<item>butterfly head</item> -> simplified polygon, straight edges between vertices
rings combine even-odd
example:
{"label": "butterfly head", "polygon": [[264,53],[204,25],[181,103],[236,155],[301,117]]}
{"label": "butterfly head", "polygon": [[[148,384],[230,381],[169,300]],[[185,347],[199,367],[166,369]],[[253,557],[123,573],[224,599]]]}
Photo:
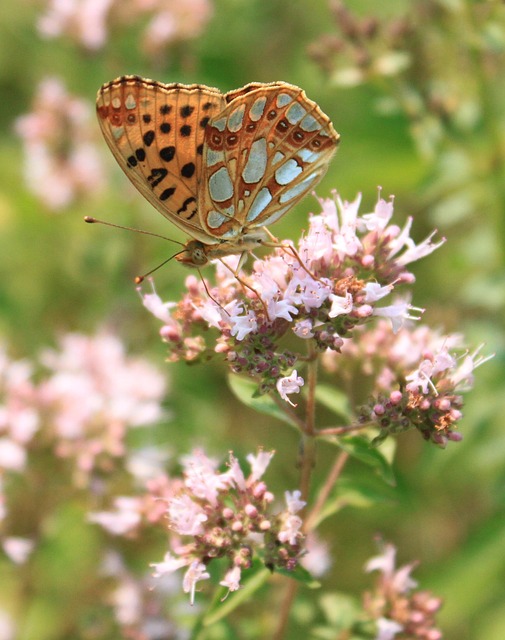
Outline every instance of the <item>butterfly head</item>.
{"label": "butterfly head", "polygon": [[176,260],[183,265],[190,267],[200,267],[206,265],[209,260],[207,256],[207,246],[197,240],[190,240],[184,245],[184,250],[175,256]]}

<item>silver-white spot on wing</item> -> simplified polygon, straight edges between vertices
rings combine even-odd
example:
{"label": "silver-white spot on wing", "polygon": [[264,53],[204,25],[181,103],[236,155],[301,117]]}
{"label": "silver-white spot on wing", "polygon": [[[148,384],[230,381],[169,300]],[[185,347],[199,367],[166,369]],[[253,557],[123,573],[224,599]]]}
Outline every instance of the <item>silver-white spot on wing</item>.
{"label": "silver-white spot on wing", "polygon": [[249,116],[251,120],[255,122],[259,120],[262,116],[265,108],[266,102],[266,97],[264,96],[257,99],[253,104],[249,112]]}
{"label": "silver-white spot on wing", "polygon": [[279,202],[283,204],[283,203],[287,202],[307,190],[307,189],[314,180],[320,176],[321,172],[320,171],[316,171],[311,174],[295,185],[281,194],[279,198]]}
{"label": "silver-white spot on wing", "polygon": [[317,131],[321,129],[322,125],[312,116],[308,114],[303,119],[300,124],[300,126],[304,131],[309,132]]}
{"label": "silver-white spot on wing", "polygon": [[245,110],[245,104],[243,104],[234,111],[231,114],[228,118],[228,129],[232,132],[237,132],[241,129]]}
{"label": "silver-white spot on wing", "polygon": [[272,166],[279,163],[279,162],[285,158],[285,154],[277,150],[271,162]]}
{"label": "silver-white spot on wing", "polygon": [[226,121],[227,123],[226,117],[222,117],[217,120],[213,121],[211,121],[211,125],[218,129],[220,132],[224,132],[226,125]]}
{"label": "silver-white spot on wing", "polygon": [[219,202],[223,202],[232,197],[234,192],[233,185],[226,167],[222,167],[212,174],[209,180],[209,189],[212,200]]}
{"label": "silver-white spot on wing", "polygon": [[247,221],[251,222],[255,220],[269,204],[272,200],[272,195],[267,187],[263,187],[257,194],[247,215]]}
{"label": "silver-white spot on wing", "polygon": [[321,152],[317,152],[306,148],[301,148],[296,154],[303,162],[311,163],[318,159],[321,155]]}
{"label": "silver-white spot on wing", "polygon": [[214,210],[210,210],[207,215],[207,224],[209,228],[216,229],[220,227],[223,223],[228,221],[230,217],[223,212],[219,212]]}
{"label": "silver-white spot on wing", "polygon": [[275,173],[275,178],[276,182],[280,185],[286,185],[290,183],[299,176],[303,169],[294,159],[290,159],[279,168]]}
{"label": "silver-white spot on wing", "polygon": [[288,109],[286,113],[286,117],[289,123],[294,125],[298,123],[308,112],[300,105],[295,101]]}
{"label": "silver-white spot on wing", "polygon": [[281,108],[292,102],[293,98],[288,94],[284,93],[280,93],[277,97],[276,102],[277,106]]}
{"label": "silver-white spot on wing", "polygon": [[215,151],[208,148],[205,161],[207,166],[211,167],[218,163],[224,162],[224,151]]}
{"label": "silver-white spot on wing", "polygon": [[136,101],[132,93],[128,94],[126,99],[125,102],[125,107],[130,110],[135,108],[136,106]]}
{"label": "silver-white spot on wing", "polygon": [[265,138],[262,138],[255,140],[251,146],[246,164],[242,172],[242,178],[246,184],[255,184],[259,182],[265,173],[268,158],[267,155],[267,147]]}

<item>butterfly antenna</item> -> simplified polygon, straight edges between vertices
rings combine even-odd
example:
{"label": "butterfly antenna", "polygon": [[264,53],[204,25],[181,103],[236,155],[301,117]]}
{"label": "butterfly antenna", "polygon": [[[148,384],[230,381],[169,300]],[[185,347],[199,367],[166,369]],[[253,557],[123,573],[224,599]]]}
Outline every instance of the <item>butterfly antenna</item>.
{"label": "butterfly antenna", "polygon": [[120,225],[98,219],[91,216],[84,216],[84,222],[91,224],[100,224],[111,227],[134,232],[142,234],[160,238],[179,245],[184,247],[184,244],[180,242],[157,233],[144,230],[127,226]]}
{"label": "butterfly antenna", "polygon": [[[170,261],[177,256],[185,252],[185,249],[174,254],[168,258],[146,273],[140,276],[136,276],[134,279],[135,284],[141,284],[145,279],[147,277],[151,275]],[[156,235],[158,234],[153,234]],[[159,236],[162,237],[164,236]]]}

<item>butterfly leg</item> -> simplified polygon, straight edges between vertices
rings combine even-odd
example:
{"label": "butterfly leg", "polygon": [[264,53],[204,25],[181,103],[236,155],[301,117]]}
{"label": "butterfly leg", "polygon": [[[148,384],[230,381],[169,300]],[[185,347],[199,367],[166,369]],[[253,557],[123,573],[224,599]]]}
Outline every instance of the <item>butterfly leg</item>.
{"label": "butterfly leg", "polygon": [[209,298],[221,309],[229,316],[230,316],[229,312],[224,308],[222,304],[218,303],[220,302],[214,298],[210,292],[208,288],[204,278],[203,275],[198,267],[196,267],[196,269],[198,273],[206,293]]}
{"label": "butterfly leg", "polygon": [[264,246],[275,248],[280,248],[288,253],[297,260],[300,266],[312,279],[316,281],[321,281],[315,274],[310,271],[304,263],[299,253],[295,247],[290,242],[286,243],[279,241],[266,227],[262,227],[270,238],[272,242],[268,243],[263,243],[263,247]]}
{"label": "butterfly leg", "polygon": [[261,304],[264,310],[267,320],[270,321],[270,317],[268,311],[267,306],[261,296],[257,290],[242,279],[239,275],[239,271],[244,263],[248,256],[248,252],[243,252],[241,255],[238,263],[236,269],[232,269],[224,260],[219,259],[222,264],[230,271],[243,288],[247,289],[254,293]]}

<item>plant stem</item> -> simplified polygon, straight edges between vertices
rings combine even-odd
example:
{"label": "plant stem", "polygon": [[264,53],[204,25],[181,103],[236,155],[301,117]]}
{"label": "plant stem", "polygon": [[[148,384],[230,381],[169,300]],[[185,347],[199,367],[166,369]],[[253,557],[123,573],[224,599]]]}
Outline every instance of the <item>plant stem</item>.
{"label": "plant stem", "polygon": [[[309,352],[307,372],[307,396],[305,421],[300,424],[302,432],[300,447],[300,488],[302,500],[308,501],[312,471],[315,465],[315,438],[316,434],[315,423],[316,392],[318,365],[317,354],[311,341],[309,341]],[[281,607],[278,626],[273,636],[273,640],[282,640],[287,630],[290,613],[299,585],[293,580],[289,579],[286,584],[286,588]]]}
{"label": "plant stem", "polygon": [[313,345],[309,341],[309,360],[307,370],[307,387],[308,391],[306,405],[306,417],[301,439],[300,466],[301,470],[300,481],[300,489],[303,500],[307,501],[309,496],[310,482],[313,468],[315,464],[315,453],[316,449],[315,440],[316,431],[315,424],[316,391],[318,367],[318,362]]}
{"label": "plant stem", "polygon": [[279,615],[279,620],[277,628],[272,636],[273,640],[282,640],[286,632],[290,613],[298,588],[298,584],[295,580],[287,579],[286,589]]}
{"label": "plant stem", "polygon": [[337,458],[324,484],[319,492],[317,499],[309,514],[306,518],[304,524],[304,532],[307,533],[311,531],[316,526],[319,515],[331,491],[339,477],[350,455],[345,452],[341,452]]}

